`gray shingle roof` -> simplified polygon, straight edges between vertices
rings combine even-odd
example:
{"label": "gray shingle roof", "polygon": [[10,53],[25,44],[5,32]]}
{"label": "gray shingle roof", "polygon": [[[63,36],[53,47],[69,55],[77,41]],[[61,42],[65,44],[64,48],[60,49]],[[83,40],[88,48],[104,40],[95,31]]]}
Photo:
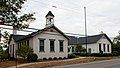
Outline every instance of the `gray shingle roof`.
{"label": "gray shingle roof", "polygon": [[16,41],[17,41],[23,38],[25,35],[13,35],[13,39]]}
{"label": "gray shingle roof", "polygon": [[63,32],[59,30],[56,26],[52,25],[52,26],[47,27],[43,29],[39,30],[28,35],[12,35],[11,34],[11,38],[13,36],[13,37],[16,42],[26,39],[33,37],[38,34],[43,32],[44,31],[48,29],[53,28],[63,35],[65,38],[69,39]]}
{"label": "gray shingle roof", "polygon": [[8,43],[10,43],[10,40],[13,38],[15,42],[16,42],[24,37],[26,35],[15,35],[11,34],[10,37],[10,39]]}
{"label": "gray shingle roof", "polygon": [[[74,36],[68,36],[69,38],[69,43],[68,41],[69,45],[71,45],[82,44],[86,44],[86,37],[80,37],[78,38]],[[105,34],[101,34],[97,35],[89,36],[87,38],[87,44],[89,44],[96,43],[103,35],[108,39],[110,43],[112,43],[108,36]]]}

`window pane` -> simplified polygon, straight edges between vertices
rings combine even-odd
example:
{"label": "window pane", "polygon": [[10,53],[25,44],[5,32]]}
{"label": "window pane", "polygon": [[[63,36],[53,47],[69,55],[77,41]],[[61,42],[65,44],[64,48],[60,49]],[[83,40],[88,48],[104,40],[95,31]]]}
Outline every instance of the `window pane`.
{"label": "window pane", "polygon": [[74,46],[72,46],[72,52],[74,52]]}
{"label": "window pane", "polygon": [[70,52],[70,46],[68,49],[68,52]]}
{"label": "window pane", "polygon": [[44,46],[40,46],[40,51],[44,51]]}
{"label": "window pane", "polygon": [[40,52],[43,52],[44,50],[44,40],[41,40],[39,39],[40,44],[39,49]]}
{"label": "window pane", "polygon": [[109,48],[109,43],[107,46],[107,51],[109,52],[110,51]]}
{"label": "window pane", "polygon": [[105,44],[103,44],[104,53],[106,51],[105,48],[106,50],[105,45]]}
{"label": "window pane", "polygon": [[29,40],[27,40],[26,43],[27,46],[29,46]]}
{"label": "window pane", "polygon": [[91,53],[91,48],[90,49],[89,47],[88,52]]}
{"label": "window pane", "polygon": [[52,40],[50,40],[50,51],[53,52],[54,52],[54,41]]}
{"label": "window pane", "polygon": [[59,41],[60,51],[61,52],[63,52],[63,41]]}
{"label": "window pane", "polygon": [[101,49],[101,43],[99,43],[99,52],[103,51]]}

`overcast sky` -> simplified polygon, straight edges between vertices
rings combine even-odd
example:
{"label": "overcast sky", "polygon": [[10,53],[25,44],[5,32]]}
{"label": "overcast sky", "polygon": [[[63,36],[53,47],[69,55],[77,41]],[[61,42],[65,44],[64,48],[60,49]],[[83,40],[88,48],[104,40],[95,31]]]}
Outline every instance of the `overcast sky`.
{"label": "overcast sky", "polygon": [[[118,35],[118,31],[120,30],[120,0],[28,0],[23,6],[22,13],[26,13],[31,12],[29,13],[35,12],[36,14],[35,13],[36,20],[30,24],[30,27],[40,29],[44,28],[45,26],[46,21],[45,16],[48,12],[48,11],[52,11],[52,12],[55,16],[54,20],[55,20],[54,24],[62,31],[64,32],[71,33],[84,34],[84,6],[88,7],[87,8],[87,22],[88,34],[91,35],[99,34],[102,31],[108,35],[108,36],[113,37],[117,35]],[[52,6],[56,6],[57,7],[52,7]]]}

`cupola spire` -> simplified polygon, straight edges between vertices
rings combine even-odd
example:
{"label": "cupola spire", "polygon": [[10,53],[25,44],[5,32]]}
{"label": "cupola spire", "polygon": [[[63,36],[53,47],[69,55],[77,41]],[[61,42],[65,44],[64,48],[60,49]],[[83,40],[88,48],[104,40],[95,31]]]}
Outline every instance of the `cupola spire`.
{"label": "cupola spire", "polygon": [[46,19],[46,27],[54,25],[54,16],[50,10],[46,16],[45,15]]}

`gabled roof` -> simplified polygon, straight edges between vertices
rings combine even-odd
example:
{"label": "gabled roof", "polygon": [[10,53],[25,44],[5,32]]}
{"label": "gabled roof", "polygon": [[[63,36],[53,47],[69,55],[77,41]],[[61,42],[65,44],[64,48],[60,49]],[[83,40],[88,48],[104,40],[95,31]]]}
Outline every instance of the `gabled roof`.
{"label": "gabled roof", "polygon": [[48,16],[53,16],[54,18],[54,16],[50,10],[47,15],[46,14],[46,18]]}
{"label": "gabled roof", "polygon": [[56,30],[66,38],[69,39],[63,32],[59,30],[56,26],[52,25],[52,26],[47,27],[43,29],[39,30],[28,35],[20,35],[16,36],[18,35],[12,36],[15,38],[13,39],[17,41],[16,42],[26,39],[36,36],[38,34],[43,33],[41,32],[48,30],[46,29],[54,28]]}
{"label": "gabled roof", "polygon": [[[88,36],[87,39],[87,44],[90,44],[95,43],[100,40],[100,37],[101,39],[104,35],[112,45],[112,42],[106,34],[100,34],[98,35]],[[71,45],[82,44],[86,44],[86,37],[79,37],[79,38],[72,36],[68,36],[69,38],[69,43],[68,41],[69,45]]]}
{"label": "gabled roof", "polygon": [[26,35],[15,35],[11,34],[10,37],[10,39],[8,43],[10,43],[10,40],[13,38],[15,42],[16,42],[24,37]]}

